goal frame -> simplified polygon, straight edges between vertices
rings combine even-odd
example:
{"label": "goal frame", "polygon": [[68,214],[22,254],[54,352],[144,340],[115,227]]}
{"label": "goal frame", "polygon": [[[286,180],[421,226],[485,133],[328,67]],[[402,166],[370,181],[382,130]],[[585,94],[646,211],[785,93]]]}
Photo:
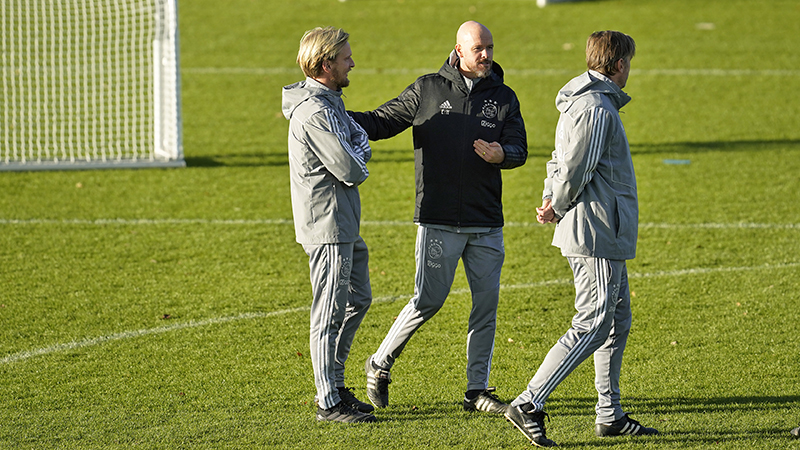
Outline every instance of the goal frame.
{"label": "goal frame", "polygon": [[[153,16],[148,15],[152,22],[149,64],[145,71],[148,78],[146,92],[137,92],[137,96],[145,95],[149,103],[147,112],[150,116],[147,138],[136,142],[137,150],[134,155],[115,153],[112,149],[104,148],[90,152],[86,142],[77,141],[77,155],[70,149],[51,147],[43,152],[41,147],[57,144],[37,142],[35,146],[29,143],[37,139],[29,138],[27,144],[17,141],[9,145],[13,138],[9,134],[21,135],[32,131],[19,129],[19,122],[31,126],[24,118],[14,117],[17,111],[8,111],[9,96],[23,97],[29,95],[38,98],[18,100],[18,103],[39,101],[40,91],[54,88],[36,86],[37,93],[28,92],[8,94],[20,77],[14,74],[24,69],[44,70],[40,66],[57,58],[38,48],[33,52],[13,48],[14,43],[8,33],[23,33],[17,30],[9,30],[14,25],[6,14],[14,6],[4,0],[2,10],[2,76],[3,80],[0,119],[0,171],[72,170],[177,167],[186,167],[183,153],[177,0],[115,0],[115,6],[128,1],[132,8],[144,2],[155,12]],[[70,4],[64,8],[79,5],[86,8],[86,0],[52,0],[48,2],[36,0],[27,4],[37,3],[43,11],[48,4]],[[59,85],[59,95],[69,97],[71,92]],[[111,18],[100,17],[97,21],[101,26],[111,22]],[[27,79],[28,87],[40,80],[38,72],[34,81]],[[38,30],[33,30],[34,38],[41,40],[48,36],[38,36]],[[89,127],[78,119],[74,127]],[[80,80],[71,80],[71,86],[77,86]],[[24,60],[33,53],[35,61]],[[7,58],[10,50],[19,50]],[[18,24],[26,25],[21,17]],[[53,121],[64,120],[62,116]],[[109,114],[106,110],[98,114]]]}

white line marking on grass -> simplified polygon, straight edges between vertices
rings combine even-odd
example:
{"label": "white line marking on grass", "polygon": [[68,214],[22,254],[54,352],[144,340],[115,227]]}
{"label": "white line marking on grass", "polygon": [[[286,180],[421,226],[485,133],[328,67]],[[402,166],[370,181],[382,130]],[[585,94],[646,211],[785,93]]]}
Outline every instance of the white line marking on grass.
{"label": "white line marking on grass", "polygon": [[[268,312],[251,312],[242,314],[174,324],[155,328],[127,331],[110,335],[90,338],[12,354],[6,356],[0,359],[0,364],[7,364],[26,360],[38,356],[65,351],[100,345],[104,343],[150,335],[155,335],[184,329],[200,327],[244,320],[281,316],[292,313],[309,311],[309,306],[300,307]],[[671,271],[660,271],[649,273],[630,273],[628,278],[639,278],[674,277],[688,275],[782,269],[800,267],[800,262],[769,264],[758,266],[686,269]],[[573,283],[573,279],[560,279],[512,285],[501,285],[501,290],[512,289],[526,289],[557,285],[568,285]],[[373,298],[373,304],[393,302],[397,300],[410,298],[410,295]],[[455,289],[450,294],[469,294],[469,289]]]}
{"label": "white line marking on grass", "polygon": [[709,223],[687,224],[653,223],[644,223],[639,225],[640,228],[680,229],[800,229],[800,224],[781,224],[759,223]]}
{"label": "white line marking on grass", "polygon": [[[631,69],[635,75],[670,76],[743,77],[768,76],[800,76],[800,70],[778,69],[766,69],[762,70],[750,69],[683,69],[677,68],[675,69]],[[302,73],[298,67],[183,67],[180,72],[190,74],[223,75],[286,75],[295,74],[302,77]],[[359,75],[412,75],[417,76],[438,71],[434,68],[359,68],[353,73]],[[506,74],[518,76],[559,76],[578,75],[580,71],[565,69],[503,69]]]}
{"label": "white line marking on grass", "polygon": [[[749,223],[687,223],[683,224],[675,223],[640,223],[639,226],[640,229],[734,229],[800,229],[800,224]],[[510,222],[505,224],[506,227],[530,227],[545,226],[537,223],[527,222]]]}
{"label": "white line marking on grass", "polygon": [[[203,219],[199,218],[191,219],[126,219],[118,218],[116,219],[0,219],[0,225],[138,225],[184,225],[188,224],[207,225],[293,225],[292,219]],[[640,223],[638,228],[673,229],[800,229],[800,224],[750,223],[687,223],[683,224],[669,223]],[[362,226],[409,226],[416,225],[411,221],[384,221],[362,220]],[[504,227],[520,227],[524,228],[535,227],[545,228],[547,226],[533,222],[507,222]]]}
{"label": "white line marking on grass", "polygon": [[159,334],[189,328],[193,328],[247,319],[267,317],[286,314],[294,312],[307,310],[310,308],[304,307],[296,308],[266,313],[244,313],[239,315],[208,319],[199,321],[192,321],[154,328],[122,332],[110,335],[87,339],[60,344],[29,351],[25,351],[9,355],[0,359],[0,363],[5,364],[47,354],[93,346],[108,342],[155,334]]}

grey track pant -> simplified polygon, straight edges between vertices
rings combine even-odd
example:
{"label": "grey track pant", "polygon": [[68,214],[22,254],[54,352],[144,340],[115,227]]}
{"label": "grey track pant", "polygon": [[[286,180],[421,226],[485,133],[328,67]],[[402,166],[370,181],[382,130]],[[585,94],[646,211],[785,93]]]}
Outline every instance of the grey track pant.
{"label": "grey track pant", "polygon": [[325,409],[335,406],[340,400],[337,387],[344,387],[345,364],[356,332],[371,304],[372,298],[368,268],[368,248],[360,237],[357,242],[302,246],[309,256],[310,275],[313,295],[310,316],[310,352],[319,406]]}
{"label": "grey track pant", "polygon": [[486,233],[456,233],[420,225],[418,230],[416,245],[416,274],[414,295],[400,313],[372,359],[373,363],[389,371],[415,332],[443,306],[453,282],[458,261],[462,260],[472,295],[472,307],[469,318],[467,340],[467,390],[487,388],[494,345],[501,270],[504,258],[504,250],[502,228]]}
{"label": "grey track pant", "polygon": [[543,410],[545,402],[558,385],[585,359],[594,354],[595,372],[595,386],[598,393],[598,402],[596,406],[596,423],[610,423],[624,416],[620,401],[619,380],[623,355],[632,320],[626,262],[588,257],[567,257],[574,274],[576,291],[575,306],[577,312],[573,318],[571,327],[550,350],[524,392],[512,402],[513,407],[529,402],[538,410]]}

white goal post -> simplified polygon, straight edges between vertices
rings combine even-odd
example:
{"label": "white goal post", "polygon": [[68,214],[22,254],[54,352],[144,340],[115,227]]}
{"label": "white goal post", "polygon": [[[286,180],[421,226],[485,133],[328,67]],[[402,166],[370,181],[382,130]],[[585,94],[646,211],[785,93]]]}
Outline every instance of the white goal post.
{"label": "white goal post", "polygon": [[0,36],[2,91],[0,118],[0,170],[47,170],[184,166],[181,117],[177,11],[177,0],[0,0]]}

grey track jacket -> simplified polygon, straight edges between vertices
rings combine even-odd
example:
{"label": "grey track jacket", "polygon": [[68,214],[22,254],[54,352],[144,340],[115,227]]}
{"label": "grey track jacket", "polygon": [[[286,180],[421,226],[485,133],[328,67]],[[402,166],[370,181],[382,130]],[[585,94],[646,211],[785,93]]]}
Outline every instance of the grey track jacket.
{"label": "grey track jacket", "polygon": [[554,232],[553,245],[560,248],[564,256],[587,256],[626,261],[635,257],[638,228],[638,204],[635,174],[628,142],[618,110],[630,101],[630,97],[607,77],[595,71],[588,71],[568,82],[557,95],[556,107],[561,112],[556,131],[555,150],[548,164],[543,197],[551,199],[554,211],[560,219]]}
{"label": "grey track jacket", "polygon": [[354,242],[359,235],[360,216],[361,212],[358,187],[369,175],[366,164],[372,155],[366,132],[346,114],[341,91],[333,91],[310,77],[303,81],[284,87],[282,94],[282,108],[284,115],[290,122],[288,137],[288,147],[292,204],[297,243],[303,244],[320,244]]}

